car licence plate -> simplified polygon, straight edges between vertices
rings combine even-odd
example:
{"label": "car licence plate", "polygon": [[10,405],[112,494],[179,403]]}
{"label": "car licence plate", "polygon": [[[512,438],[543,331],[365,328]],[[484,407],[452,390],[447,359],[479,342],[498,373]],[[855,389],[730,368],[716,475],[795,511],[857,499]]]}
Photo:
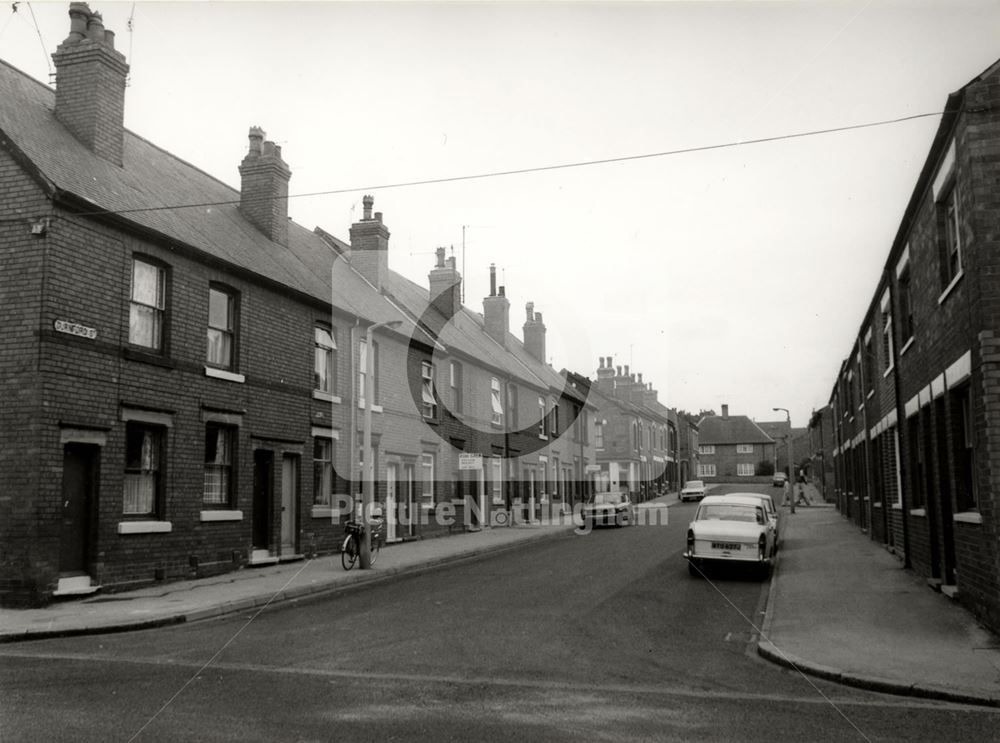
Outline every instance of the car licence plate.
{"label": "car licence plate", "polygon": [[741,547],[740,543],[712,542],[712,548],[715,549],[730,551],[739,551]]}

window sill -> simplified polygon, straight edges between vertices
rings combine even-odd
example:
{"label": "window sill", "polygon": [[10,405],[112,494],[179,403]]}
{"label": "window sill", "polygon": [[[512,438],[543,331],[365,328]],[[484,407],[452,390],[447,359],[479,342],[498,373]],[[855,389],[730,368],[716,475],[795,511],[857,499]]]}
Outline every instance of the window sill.
{"label": "window sill", "polygon": [[897,502],[890,505],[891,509],[894,510],[898,511],[902,511],[902,505]]}
{"label": "window sill", "polygon": [[964,275],[964,270],[960,270],[942,292],[937,301],[939,305],[943,304],[954,288]]}
{"label": "window sill", "polygon": [[982,517],[981,513],[974,511],[967,511],[953,514],[953,521],[959,523],[978,524],[982,524]]}
{"label": "window sill", "polygon": [[912,334],[906,342],[901,349],[899,353],[900,357],[913,345],[915,338]]}
{"label": "window sill", "polygon": [[883,378],[886,378],[893,372],[894,368],[894,364],[891,364],[882,374]]}
{"label": "window sill", "polygon": [[[381,405],[372,403],[371,409],[373,413],[383,413],[383,408]],[[358,403],[358,409],[364,411],[366,406],[366,403],[364,399],[360,399]]]}
{"label": "window sill", "polygon": [[341,404],[342,400],[340,396],[330,393],[318,390],[314,390],[312,393],[313,400],[314,399],[337,404]]}
{"label": "window sill", "polygon": [[122,352],[123,358],[169,369],[176,368],[176,362],[171,358],[162,355],[152,350],[147,350],[136,347],[123,347]]}
{"label": "window sill", "polygon": [[540,440],[544,440],[546,441],[548,440],[548,436],[540,434],[539,433],[538,437]]}
{"label": "window sill", "polygon": [[912,516],[922,517],[926,517],[926,508],[918,508],[916,509],[910,509],[909,514]]}
{"label": "window sill", "polygon": [[243,512],[239,510],[223,510],[202,510],[200,513],[200,520],[204,522],[229,521],[239,521],[243,520]]}
{"label": "window sill", "polygon": [[168,533],[172,531],[172,523],[168,521],[127,521],[118,523],[117,531],[119,535],[130,534],[157,533]]}
{"label": "window sill", "polygon": [[874,389],[870,389],[872,390],[869,390],[866,396],[866,399],[870,399],[873,398],[875,393]]}
{"label": "window sill", "polygon": [[204,368],[206,378],[207,377],[214,378],[241,384],[245,383],[245,377],[244,375],[212,367],[206,366]]}
{"label": "window sill", "polygon": [[311,518],[318,519],[332,519],[336,510],[332,506],[323,506],[312,506],[310,514]]}

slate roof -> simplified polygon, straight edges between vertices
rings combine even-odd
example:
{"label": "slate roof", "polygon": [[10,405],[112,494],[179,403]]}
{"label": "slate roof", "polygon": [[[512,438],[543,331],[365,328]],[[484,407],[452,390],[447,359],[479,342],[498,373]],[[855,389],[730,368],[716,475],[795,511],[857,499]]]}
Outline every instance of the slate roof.
{"label": "slate roof", "polygon": [[[77,140],[53,115],[55,91],[0,60],[0,146],[10,147],[31,162],[50,193],[66,192],[94,205],[95,211],[117,212],[134,224],[195,248],[211,256],[329,305],[332,285],[336,291],[335,306],[372,321],[405,320],[398,332],[412,333],[412,323],[343,260],[332,261],[336,251],[319,235],[290,220],[287,247],[271,241],[238,212],[239,191],[125,129],[122,168],[102,159]],[[165,209],[161,207],[210,203],[217,205]]]}
{"label": "slate roof", "polygon": [[748,417],[739,415],[729,415],[726,419],[721,416],[706,416],[699,421],[699,445],[721,445],[767,443],[774,443],[774,439],[770,436]]}

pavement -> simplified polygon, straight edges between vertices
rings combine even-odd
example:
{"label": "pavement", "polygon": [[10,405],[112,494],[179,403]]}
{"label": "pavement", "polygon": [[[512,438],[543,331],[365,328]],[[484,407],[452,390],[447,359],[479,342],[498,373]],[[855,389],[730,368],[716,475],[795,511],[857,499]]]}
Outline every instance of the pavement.
{"label": "pavement", "polygon": [[781,545],[768,596],[767,609],[758,644],[758,654],[771,661],[834,682],[886,693],[1000,707],[1000,638],[978,625],[973,615],[945,595],[933,591],[922,578],[902,568],[902,562],[823,501],[811,484],[806,491],[812,507],[798,505],[793,516],[786,505],[781,510]]}
{"label": "pavement", "polygon": [[[835,682],[888,693],[1000,707],[1000,639],[977,625],[972,616],[946,596],[933,592],[922,579],[902,569],[900,561],[848,522],[809,485],[805,496],[813,505],[798,505],[794,516],[783,506],[781,547],[770,585],[766,612],[758,642],[758,654],[772,662]],[[385,546],[372,570],[343,571],[338,555],[245,569],[211,578],[162,584],[138,590],[56,602],[41,609],[0,609],[0,642],[138,630],[201,620],[239,612],[261,611],[269,605],[394,580],[463,561],[480,559],[538,541],[572,537],[575,527],[567,522],[498,528]],[[651,501],[676,506],[676,493]]]}

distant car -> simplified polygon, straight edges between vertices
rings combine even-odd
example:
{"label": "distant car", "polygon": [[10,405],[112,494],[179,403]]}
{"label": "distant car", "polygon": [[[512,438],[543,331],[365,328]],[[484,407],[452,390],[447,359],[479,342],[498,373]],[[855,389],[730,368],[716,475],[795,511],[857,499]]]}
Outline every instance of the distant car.
{"label": "distant car", "polygon": [[679,495],[681,502],[686,501],[689,499],[701,499],[705,497],[707,491],[703,480],[690,480],[685,483]]}
{"label": "distant car", "polygon": [[765,512],[773,527],[773,540],[772,555],[777,552],[780,543],[779,526],[779,512],[771,495],[763,493],[758,493],[746,492],[744,493],[730,493],[726,495],[736,495],[759,499],[764,507]]}
{"label": "distant car", "polygon": [[597,525],[622,526],[635,523],[635,510],[628,493],[619,493],[609,492],[595,494],[593,500],[585,504],[582,509],[582,518],[586,527],[591,528]]}
{"label": "distant car", "polygon": [[759,498],[736,494],[707,496],[701,501],[694,519],[689,526],[687,537],[687,550],[682,554],[688,561],[689,572],[693,575],[701,575],[703,568],[710,564],[729,563],[740,563],[754,567],[763,578],[768,574],[773,556],[774,544],[774,534],[770,520]]}
{"label": "distant car", "polygon": [[786,473],[779,471],[775,472],[772,478],[772,486],[780,487],[784,485],[787,479]]}

